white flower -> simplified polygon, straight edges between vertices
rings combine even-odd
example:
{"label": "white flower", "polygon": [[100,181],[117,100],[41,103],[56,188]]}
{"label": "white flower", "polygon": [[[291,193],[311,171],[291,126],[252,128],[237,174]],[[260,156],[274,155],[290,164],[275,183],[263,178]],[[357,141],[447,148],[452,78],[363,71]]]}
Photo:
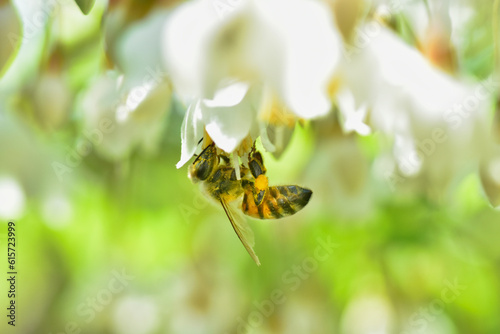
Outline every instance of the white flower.
{"label": "white flower", "polygon": [[[164,53],[167,67],[176,90],[185,101],[192,102],[184,123],[183,132],[193,123],[194,115],[198,114],[197,119],[211,119],[204,122],[210,135],[215,134],[215,145],[231,153],[256,126],[266,94],[274,95],[298,117],[309,119],[327,114],[331,105],[327,89],[338,62],[340,50],[340,39],[328,8],[321,2],[302,0],[255,0],[241,1],[231,6],[231,10],[222,10],[211,1],[196,0],[185,3],[173,12],[165,27]],[[220,95],[233,94],[224,90],[238,91],[235,87],[229,88],[227,84],[229,79],[248,86],[255,110],[249,111],[243,107],[248,101],[219,106]],[[187,139],[183,141],[183,154],[195,152]],[[194,131],[200,134],[202,129],[196,125]],[[180,165],[186,162],[183,155]],[[242,122],[248,123],[244,125],[236,125]]]}
{"label": "white flower", "polygon": [[213,99],[203,99],[191,104],[188,109],[181,128],[181,137],[182,141],[181,158],[177,166],[178,169],[192,157],[196,150],[198,141],[203,137],[204,129],[221,149],[227,152],[231,152],[250,134],[255,139],[260,131],[256,119],[258,107],[255,103],[259,101],[261,90],[259,86],[250,86],[246,83],[239,82],[231,84],[217,91]]}
{"label": "white flower", "polygon": [[128,81],[131,87],[142,84],[145,78],[154,81],[160,81],[167,78],[167,74],[164,70],[163,66],[161,46],[162,34],[162,27],[165,23],[165,11],[157,9],[141,20],[130,25],[113,41],[114,51],[114,57],[117,65],[123,73],[126,81],[123,85],[127,86]]}
{"label": "white flower", "polygon": [[365,123],[365,119],[367,115],[368,109],[364,104],[359,107],[356,107],[356,102],[353,95],[351,91],[346,89],[343,89],[336,94],[337,103],[340,110],[341,117],[343,118],[343,122],[341,124],[343,128],[344,133],[349,134],[347,133],[355,132],[361,135],[365,136],[371,134],[371,128]]}
{"label": "white flower", "polygon": [[[160,42],[162,37],[161,30],[165,20],[165,11],[159,10],[132,24],[108,41],[116,66],[119,70],[110,71],[96,80],[85,93],[81,105],[83,117],[83,128],[81,142],[85,143],[87,139],[93,141],[93,148],[100,154],[112,160],[119,160],[128,156],[134,149],[139,148],[148,153],[154,152],[158,147],[170,108],[171,100],[171,87],[168,79],[168,75],[163,66]],[[108,124],[103,130],[101,123]]]}
{"label": "white flower", "polygon": [[415,49],[409,46],[386,28],[378,26],[378,33],[372,36],[365,45],[350,50],[352,55],[344,67],[342,76],[344,87],[352,92],[355,102],[355,109],[365,106],[369,108],[369,124],[373,130],[378,130],[394,139],[394,157],[400,171],[407,176],[414,176],[425,172],[427,180],[438,186],[445,186],[469,164],[476,162],[490,150],[487,123],[487,115],[491,100],[491,92],[499,85],[491,80],[475,85],[463,83],[434,67]]}
{"label": "white flower", "polygon": [[[101,154],[113,160],[123,159],[130,154],[133,149],[139,146],[148,152],[154,151],[157,147],[163,129],[165,116],[169,109],[171,93],[167,82],[146,82],[128,89],[123,86],[123,77],[115,72],[109,72],[104,76],[100,77],[88,90],[85,94],[82,101],[83,127],[82,138],[93,140],[94,148]],[[100,135],[92,136],[96,131],[100,131]],[[103,130],[103,121],[107,124]]]}

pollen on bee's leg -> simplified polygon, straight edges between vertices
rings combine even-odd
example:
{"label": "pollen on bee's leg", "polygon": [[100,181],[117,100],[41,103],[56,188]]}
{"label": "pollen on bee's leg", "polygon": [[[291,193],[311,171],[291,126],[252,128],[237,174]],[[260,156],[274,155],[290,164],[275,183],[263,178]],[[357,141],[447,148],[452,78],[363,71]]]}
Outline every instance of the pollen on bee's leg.
{"label": "pollen on bee's leg", "polygon": [[264,190],[268,188],[268,180],[267,178],[264,174],[260,174],[255,180],[254,186],[260,191]]}

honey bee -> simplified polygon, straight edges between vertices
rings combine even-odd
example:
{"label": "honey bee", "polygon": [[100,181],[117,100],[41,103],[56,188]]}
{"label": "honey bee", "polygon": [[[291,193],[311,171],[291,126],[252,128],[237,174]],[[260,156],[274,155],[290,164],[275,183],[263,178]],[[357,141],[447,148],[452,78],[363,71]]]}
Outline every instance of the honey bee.
{"label": "honey bee", "polygon": [[205,147],[190,166],[188,172],[188,176],[194,183],[201,182],[206,193],[221,204],[235,232],[245,248],[256,264],[261,265],[259,260],[253,249],[254,241],[253,233],[242,216],[229,204],[243,198],[240,207],[241,211],[251,217],[259,219],[276,219],[292,215],[303,208],[308,202],[312,194],[311,190],[294,185],[268,187],[268,178],[264,175],[266,171],[261,154],[253,148],[248,156],[248,167],[241,165],[240,170],[241,176],[238,180],[235,168],[230,165],[230,159],[223,154],[217,154],[216,146],[212,143]]}

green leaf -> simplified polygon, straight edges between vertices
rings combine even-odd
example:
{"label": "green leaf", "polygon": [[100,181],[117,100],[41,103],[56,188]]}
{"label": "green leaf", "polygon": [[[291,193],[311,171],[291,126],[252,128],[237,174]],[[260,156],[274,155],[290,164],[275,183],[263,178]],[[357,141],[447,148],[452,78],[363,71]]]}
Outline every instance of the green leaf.
{"label": "green leaf", "polygon": [[9,67],[15,57],[23,39],[22,32],[22,24],[17,12],[11,2],[7,2],[6,4],[0,6],[0,36],[3,36],[4,40],[2,42],[3,47],[0,50],[0,79]]}
{"label": "green leaf", "polygon": [[84,15],[87,15],[95,4],[95,0],[75,0],[76,3]]}

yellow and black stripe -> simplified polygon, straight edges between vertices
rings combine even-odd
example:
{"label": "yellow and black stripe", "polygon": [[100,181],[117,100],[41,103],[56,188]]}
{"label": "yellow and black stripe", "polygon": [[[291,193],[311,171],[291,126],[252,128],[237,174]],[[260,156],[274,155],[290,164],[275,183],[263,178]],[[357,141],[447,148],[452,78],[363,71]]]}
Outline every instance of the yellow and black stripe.
{"label": "yellow and black stripe", "polygon": [[294,185],[269,187],[265,190],[260,191],[256,193],[252,183],[248,183],[245,189],[242,205],[242,211],[249,216],[260,219],[276,219],[292,215],[301,210],[309,201],[312,194],[311,190]]}

